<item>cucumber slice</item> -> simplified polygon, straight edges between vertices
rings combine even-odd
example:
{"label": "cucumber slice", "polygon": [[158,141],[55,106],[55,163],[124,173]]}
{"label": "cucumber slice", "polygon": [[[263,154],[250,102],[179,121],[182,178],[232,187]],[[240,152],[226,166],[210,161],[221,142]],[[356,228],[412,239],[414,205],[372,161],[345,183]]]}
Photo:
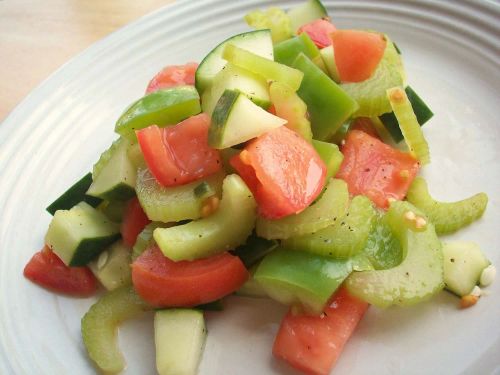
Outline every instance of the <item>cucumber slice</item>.
{"label": "cucumber slice", "polygon": [[136,169],[128,157],[128,149],[129,145],[127,141],[123,139],[114,143],[111,147],[109,151],[105,151],[106,158],[100,158],[97,164],[101,164],[98,168],[99,173],[94,173],[94,180],[87,192],[88,195],[108,200],[127,200],[135,196]]}
{"label": "cucumber slice", "polygon": [[88,189],[92,183],[92,173],[88,173],[74,184],[65,192],[46,208],[46,211],[53,215],[54,215],[57,210],[68,210],[78,203],[82,201],[86,202],[93,207],[97,207],[102,201],[102,199],[90,196],[86,194]]}
{"label": "cucumber slice", "polygon": [[218,210],[209,217],[181,225],[165,229],[159,228],[154,230],[154,238],[165,256],[174,261],[187,260],[193,260],[206,257],[232,249],[244,243],[252,232],[256,216],[256,203],[252,194],[241,178],[237,175],[229,175],[223,180],[223,195]]}
{"label": "cucumber slice", "polygon": [[192,309],[169,309],[155,312],[154,324],[156,355],[156,367],[159,375],[196,375],[197,370],[201,357],[206,337],[206,331],[203,312]]}
{"label": "cucumber slice", "polygon": [[356,102],[339,86],[314,64],[308,57],[301,53],[294,62],[292,66],[304,72],[304,77],[298,93],[307,106],[310,116],[314,138],[320,140],[327,140],[332,137],[347,119],[357,110],[358,106]]}
{"label": "cucumber slice", "polygon": [[313,21],[320,18],[328,17],[328,13],[326,9],[323,5],[320,0],[308,0],[308,1],[289,10],[288,15],[290,19],[292,30],[295,32],[303,25]]}
{"label": "cucumber slice", "polygon": [[220,149],[220,154],[224,171],[228,174],[235,174],[237,173],[230,163],[230,159],[241,151],[235,148],[226,148],[221,150]]}
{"label": "cucumber slice", "polygon": [[128,148],[127,153],[127,155],[129,159],[134,166],[137,171],[138,168],[142,168],[146,167],[146,163],[140,147],[139,143],[131,143]]}
{"label": "cucumber slice", "polygon": [[396,267],[386,270],[379,270],[359,272],[355,272],[346,280],[346,284],[351,294],[379,307],[387,307],[391,305],[409,306],[427,299],[442,289],[444,285],[443,272],[443,255],[440,242],[435,232],[434,227],[431,222],[427,222],[425,230],[419,232],[408,229],[406,225],[404,216],[406,212],[411,211],[420,216],[424,216],[416,208],[407,202],[397,201],[392,203],[383,220],[389,225],[395,237],[400,241],[405,255],[403,261]]}
{"label": "cucumber slice", "polygon": [[460,201],[454,202],[440,202],[433,199],[429,193],[426,181],[421,177],[416,177],[407,193],[407,200],[426,213],[426,214],[435,226],[436,232],[440,235],[454,232],[470,224],[482,216],[487,206],[488,200],[488,196],[484,193],[480,193]]}
{"label": "cucumber slice", "polygon": [[479,282],[483,270],[490,265],[490,261],[486,258],[477,244],[473,242],[459,241],[443,243],[444,267],[444,276],[445,288],[460,297],[470,294],[472,290]]}
{"label": "cucumber slice", "polygon": [[248,25],[256,29],[270,29],[273,42],[274,44],[292,37],[293,33],[291,27],[290,19],[286,13],[282,9],[275,7],[270,7],[266,11],[256,10],[248,13],[244,18]]}
{"label": "cucumber slice", "polygon": [[292,237],[282,242],[283,246],[291,250],[306,251],[320,255],[341,259],[349,258],[355,255],[364,249],[375,220],[376,212],[370,200],[366,197],[361,195],[353,198],[346,214],[342,217],[336,220],[334,224],[312,234],[294,237]]}
{"label": "cucumber slice", "polygon": [[259,265],[260,264],[256,264],[250,268],[249,271],[250,276],[248,280],[234,293],[237,295],[246,297],[261,298],[267,298],[268,296],[265,290],[260,284],[254,277],[256,271]]}
{"label": "cucumber slice", "polygon": [[237,91],[229,90],[225,90],[224,93],[217,103],[212,116],[212,122],[209,129],[208,138],[208,142],[211,147],[218,149],[222,149],[239,144],[285,124],[287,121],[271,114],[255,104],[244,95]]}
{"label": "cucumber slice", "polygon": [[424,137],[423,133],[405,91],[399,87],[395,87],[387,90],[387,95],[392,109],[397,119],[405,141],[411,153],[424,165],[430,163],[430,157],[428,144]]}
{"label": "cucumber slice", "polygon": [[247,240],[245,244],[241,245],[232,252],[241,259],[244,264],[246,268],[250,268],[258,262],[265,256],[277,248],[278,242],[274,240],[267,240],[259,237],[253,233]]}
{"label": "cucumber slice", "polygon": [[312,140],[312,144],[315,149],[325,164],[327,168],[326,181],[335,176],[339,169],[344,157],[337,145],[331,143],[314,140]]}
{"label": "cucumber slice", "polygon": [[89,267],[96,277],[107,290],[113,290],[125,285],[129,285],[131,282],[131,271],[130,267],[131,259],[131,249],[120,241],[116,242],[101,253],[97,259],[89,263]]}
{"label": "cucumber slice", "polygon": [[398,240],[393,234],[388,224],[380,218],[377,218],[371,232],[370,233],[366,245],[361,254],[367,258],[376,270],[380,270],[389,269],[395,267],[401,263],[403,259],[403,253],[400,242]]}
{"label": "cucumber slice", "polygon": [[45,238],[45,242],[63,261],[67,266],[81,266],[85,265],[89,262],[109,245],[119,238],[120,234],[118,225],[109,221],[105,215],[84,202],[80,202],[69,210],[60,210],[56,212],[50,224]]}
{"label": "cucumber slice", "polygon": [[229,63],[213,78],[213,83],[210,89],[205,91],[202,97],[202,110],[211,116],[218,101],[226,89],[238,91],[245,95],[257,105],[266,110],[270,104],[270,98],[268,90],[268,84],[264,78],[247,70]]}
{"label": "cucumber slice", "polygon": [[344,215],[347,208],[349,196],[346,183],[342,180],[335,179],[331,179],[325,188],[323,194],[320,199],[300,213],[276,220],[270,220],[259,217],[256,224],[256,232],[258,236],[268,239],[286,239],[294,236],[298,236],[313,233],[326,227],[333,224],[336,220]]}
{"label": "cucumber slice", "polygon": [[328,73],[331,79],[335,81],[336,83],[340,83],[340,78],[338,70],[335,61],[335,56],[334,52],[333,45],[320,49],[320,53],[326,67]]}
{"label": "cucumber slice", "polygon": [[193,86],[179,86],[160,90],[151,93],[134,102],[120,117],[116,123],[115,128],[115,132],[132,141],[136,140],[135,130],[139,130],[154,124],[161,126],[173,125],[191,116],[199,114],[201,111],[199,94]]}
{"label": "cucumber slice", "polygon": [[125,211],[128,201],[104,201],[96,208],[105,215],[112,221],[116,223],[122,223]]}
{"label": "cucumber slice", "polygon": [[328,72],[324,62],[321,56],[320,51],[308,35],[307,33],[301,33],[300,35],[284,41],[275,45],[274,50],[275,61],[288,66],[292,66],[295,60],[301,52],[311,59],[320,69],[326,73]]}
{"label": "cucumber slice", "polygon": [[143,312],[151,309],[136,293],[131,286],[126,286],[107,293],[96,302],[89,310],[82,319],[81,326],[83,341],[89,356],[99,369],[106,374],[114,374],[122,371],[125,367],[125,361],[118,347],[117,328],[124,321],[137,317]]}
{"label": "cucumber slice", "polygon": [[222,53],[226,44],[230,43],[244,49],[252,52],[264,58],[273,60],[273,45],[270,30],[258,30],[244,33],[233,36],[227,39],[215,47],[201,62],[196,71],[195,78],[195,82],[196,88],[201,95],[211,84],[214,78],[219,71],[227,64],[222,57]]}
{"label": "cucumber slice", "polygon": [[300,86],[301,80],[302,82],[303,73],[298,70],[265,58],[241,48],[240,48],[233,44],[227,44],[223,51],[222,57],[229,62],[235,65],[243,68],[260,75],[269,81],[277,81],[287,85],[293,90],[296,91]]}
{"label": "cucumber slice", "polygon": [[[205,201],[208,196],[215,195],[220,197],[222,189],[222,182],[224,178],[224,172],[219,172],[207,177],[200,181],[195,181],[184,185],[169,187],[165,187],[159,184],[148,168],[138,170],[137,175],[136,192],[141,205],[149,219],[153,221],[159,221],[165,223],[197,219],[202,216],[202,208]],[[196,193],[196,189],[203,183],[207,183],[204,187],[205,193],[201,194],[201,192]]]}

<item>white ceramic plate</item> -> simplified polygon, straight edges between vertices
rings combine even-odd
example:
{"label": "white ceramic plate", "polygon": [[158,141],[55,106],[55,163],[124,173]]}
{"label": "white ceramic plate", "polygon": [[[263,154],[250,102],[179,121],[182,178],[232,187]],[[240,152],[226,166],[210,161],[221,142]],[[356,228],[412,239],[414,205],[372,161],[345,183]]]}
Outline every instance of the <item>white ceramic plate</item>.
{"label": "white ceramic plate", "polygon": [[[267,6],[264,1],[183,1],[167,7],[132,24],[97,43],[65,65],[24,100],[0,126],[0,374],[91,374],[95,372],[87,358],[80,336],[80,319],[93,301],[56,296],[26,281],[22,276],[23,266],[41,246],[50,217],[43,209],[67,187],[91,168],[92,164],[113,138],[113,124],[124,108],[141,95],[150,77],[164,65],[200,60],[214,45],[226,37],[248,29],[241,18],[248,10]],[[490,202],[484,218],[452,237],[477,241],[495,264],[500,265],[499,245],[500,199],[499,105],[500,89],[500,6],[488,2],[370,1],[325,1],[336,26],[344,28],[367,28],[387,32],[402,50],[410,83],[435,112],[434,118],[425,126],[433,161],[424,171],[434,195],[441,199],[456,200],[482,190],[488,193]],[[432,301],[410,309],[393,308],[383,311],[371,307],[345,350],[333,374],[500,374],[500,281],[488,289],[492,294],[467,311],[458,311],[456,298],[444,292]],[[232,297],[223,312],[207,314],[209,334],[199,374],[291,374],[295,372],[271,357],[272,341],[285,308],[269,301]],[[128,363],[127,374],[154,374],[154,352],[151,315],[139,321],[127,323],[119,335]],[[287,6],[291,3],[276,1],[272,5]]]}

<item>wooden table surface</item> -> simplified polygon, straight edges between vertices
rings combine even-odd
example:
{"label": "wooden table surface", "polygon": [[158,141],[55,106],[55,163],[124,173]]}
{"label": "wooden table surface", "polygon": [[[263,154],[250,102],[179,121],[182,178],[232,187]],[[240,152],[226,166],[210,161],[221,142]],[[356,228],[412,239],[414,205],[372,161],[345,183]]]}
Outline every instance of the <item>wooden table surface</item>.
{"label": "wooden table surface", "polygon": [[59,67],[91,44],[124,25],[175,0],[0,0],[0,123],[13,108],[34,88]]}

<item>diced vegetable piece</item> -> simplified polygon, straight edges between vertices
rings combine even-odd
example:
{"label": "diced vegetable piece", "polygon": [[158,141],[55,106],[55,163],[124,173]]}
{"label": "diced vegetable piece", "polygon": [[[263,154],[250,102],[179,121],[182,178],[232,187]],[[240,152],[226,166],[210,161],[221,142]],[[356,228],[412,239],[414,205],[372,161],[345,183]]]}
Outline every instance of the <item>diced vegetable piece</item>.
{"label": "diced vegetable piece", "polygon": [[84,202],[81,202],[69,210],[60,210],[56,212],[50,224],[45,238],[45,242],[64,263],[69,266],[84,266],[109,245],[115,241],[120,237],[119,229],[118,225],[109,221],[104,214]]}
{"label": "diced vegetable piece", "polygon": [[364,196],[356,196],[352,201],[345,215],[337,219],[334,224],[312,234],[308,234],[300,236],[292,237],[282,242],[283,246],[292,250],[305,251],[329,257],[338,258],[349,258],[355,255],[364,249],[370,232],[373,226],[376,213],[370,200]]}
{"label": "diced vegetable piece", "polygon": [[279,43],[274,46],[274,51],[275,61],[288,66],[292,66],[295,60],[301,52],[311,59],[322,71],[327,72],[325,64],[320,54],[320,51],[311,39],[305,32],[297,36]]}
{"label": "diced vegetable piece", "polygon": [[307,105],[310,116],[314,138],[320,140],[327,140],[332,137],[344,122],[357,110],[358,106],[355,101],[308,58],[304,54],[300,54],[294,62],[293,67],[298,69],[304,73],[304,77],[298,93]]}
{"label": "diced vegetable piece", "polygon": [[162,129],[154,125],[137,132],[139,143],[149,169],[159,183],[164,186],[174,186],[186,184],[217,172],[221,169],[220,157],[218,151],[211,148],[208,144],[208,134],[210,123],[210,117],[203,113],[187,119],[174,126]]}
{"label": "diced vegetable piece", "polygon": [[321,316],[301,315],[294,314],[291,309],[283,319],[273,346],[273,355],[288,362],[293,367],[307,374],[322,375],[328,375],[336,363],[345,345],[363,316],[369,305],[365,302],[350,295],[345,288],[340,288],[332,298]]}
{"label": "diced vegetable piece", "polygon": [[419,169],[419,163],[409,154],[393,148],[359,130],[352,130],[348,135],[342,149],[344,159],[337,177],[347,182],[350,194],[355,195],[367,195],[379,208],[388,208],[390,199],[399,200],[403,199]]}
{"label": "diced vegetable piece", "polygon": [[287,66],[262,57],[232,44],[227,44],[224,49],[222,57],[233,64],[253,72],[262,76],[269,81],[277,81],[286,84],[295,91],[299,88],[303,76],[302,72]]}
{"label": "diced vegetable piece", "polygon": [[74,296],[85,297],[92,295],[97,291],[97,282],[91,271],[86,267],[67,267],[64,263],[57,255],[52,252],[47,245],[42,250],[34,254],[34,255],[27,264],[24,269],[23,274],[29,280],[41,286],[57,293],[61,293]]}
{"label": "diced vegetable piece", "polygon": [[142,208],[140,203],[136,196],[129,201],[127,203],[124,213],[124,217],[120,227],[120,231],[125,245],[130,247],[134,245],[139,234],[143,230],[145,226],[151,222],[151,221],[146,215]]}
{"label": "diced vegetable piece", "polygon": [[370,118],[362,117],[358,117],[352,121],[349,130],[360,130],[375,138],[377,138],[381,139],[373,122]]}
{"label": "diced vegetable piece", "polygon": [[433,224],[427,221],[424,231],[414,231],[408,228],[405,222],[405,215],[409,210],[417,215],[424,216],[416,208],[407,202],[393,202],[384,217],[394,234],[401,244],[405,255],[403,261],[396,267],[386,270],[355,272],[347,279],[346,284],[350,293],[370,303],[380,307],[386,307],[392,305],[400,305],[405,306],[414,304],[427,299],[442,289],[444,285],[443,274],[443,255],[440,242],[435,232]]}
{"label": "diced vegetable piece", "polygon": [[[433,116],[433,113],[423,100],[419,97],[415,91],[409,86],[405,87],[405,91],[410,102],[418,122],[421,127]],[[399,124],[394,112],[389,112],[391,113],[386,113],[380,116],[380,119],[385,127],[389,132],[392,138],[395,142],[399,142],[403,139],[403,135],[400,128]]]}
{"label": "diced vegetable piece", "polygon": [[248,278],[248,272],[239,258],[228,253],[224,253],[193,261],[173,261],[163,255],[156,245],[149,248],[132,263],[132,276],[134,288],[144,300],[157,307],[172,307],[176,306],[187,307],[203,304],[217,300],[239,289]]}
{"label": "diced vegetable piece", "polygon": [[376,270],[381,270],[395,267],[401,263],[403,259],[403,252],[399,240],[395,237],[386,221],[378,217],[367,239],[366,245],[361,254],[367,257]]}
{"label": "diced vegetable piece", "polygon": [[453,242],[444,242],[442,247],[444,260],[444,281],[446,289],[461,297],[470,294],[472,290],[479,282],[483,270],[490,265],[490,261],[485,256],[478,245],[474,242],[458,241]]}
{"label": "diced vegetable piece", "polygon": [[291,26],[293,31],[297,31],[299,27],[310,22],[320,18],[328,17],[328,13],[326,9],[323,5],[320,0],[308,0],[308,1],[290,9],[288,12],[288,16],[290,17]]}
{"label": "diced vegetable piece", "polygon": [[311,145],[296,133],[283,126],[266,133],[249,143],[241,153],[231,159],[231,163],[242,177],[254,195],[259,207],[259,213],[264,217],[270,219],[277,219],[300,212],[306,208],[320,193],[325,183],[326,167],[322,160]]}
{"label": "diced vegetable piece", "polygon": [[214,77],[212,87],[206,90],[202,96],[202,108],[204,112],[211,116],[218,101],[226,89],[238,91],[246,96],[256,104],[264,109],[268,108],[270,104],[270,100],[268,86],[266,79],[258,75],[247,70],[229,63]]}
{"label": "diced vegetable piece", "polygon": [[340,80],[343,82],[359,82],[364,81],[371,77],[379,64],[384,54],[386,47],[386,40],[382,34],[358,30],[336,30],[332,35],[333,46],[335,53],[335,63],[339,73]]}
{"label": "diced vegetable piece", "polygon": [[157,228],[167,228],[176,224],[172,223],[165,223],[153,221],[144,228],[138,236],[135,244],[132,249],[132,262],[138,257],[148,248],[154,245],[155,243],[153,236],[153,231]]}
{"label": "diced vegetable piece", "polygon": [[350,273],[353,269],[349,260],[338,260],[304,252],[280,249],[266,256],[260,264],[254,276],[257,281],[271,298],[286,305],[295,305],[304,309],[307,313],[320,315],[333,293]]}
{"label": "diced vegetable piece", "polygon": [[267,298],[268,296],[266,292],[259,282],[253,277],[258,267],[258,264],[256,264],[249,269],[250,276],[248,280],[235,292],[235,294],[246,297],[261,298]]}
{"label": "diced vegetable piece", "polygon": [[307,107],[306,105],[295,92],[286,85],[276,81],[270,85],[269,90],[272,104],[274,105],[275,111],[277,116],[287,121],[286,126],[290,129],[301,135],[305,140],[312,141],[312,136],[311,125],[307,117]]}
{"label": "diced vegetable piece", "polygon": [[118,120],[115,126],[115,131],[122,136],[131,140],[136,140],[135,131],[142,129],[154,124],[161,126],[165,126],[175,124],[189,117],[201,113],[200,100],[197,90],[192,86],[179,86],[177,87],[159,90],[147,95],[133,103],[121,116]]}
{"label": "diced vegetable piece", "polygon": [[318,19],[301,26],[297,31],[298,34],[307,33],[316,46],[321,49],[322,48],[332,45],[331,34],[337,30],[335,26],[328,20],[324,19]]}
{"label": "diced vegetable piece", "polygon": [[118,346],[117,328],[123,322],[138,316],[143,312],[151,309],[136,293],[131,286],[126,286],[107,293],[96,302],[83,317],[81,330],[84,344],[87,350],[89,357],[102,372],[114,374],[122,371],[125,367],[125,362]]}
{"label": "diced vegetable piece", "polygon": [[222,161],[224,171],[228,174],[233,174],[237,173],[235,169],[231,166],[230,161],[230,159],[236,155],[240,152],[240,150],[236,148],[227,148],[220,150],[220,153]]}
{"label": "diced vegetable piece", "polygon": [[322,58],[327,69],[327,71],[331,79],[335,81],[336,83],[340,83],[340,79],[338,70],[336,65],[335,60],[334,50],[332,45],[329,46],[321,49],[320,52]]}
{"label": "diced vegetable piece", "polygon": [[130,247],[126,246],[122,241],[118,241],[102,252],[96,260],[89,263],[89,266],[91,270],[104,287],[108,290],[113,290],[125,285],[129,285],[131,282],[131,272],[130,268],[131,258],[131,251]]}
{"label": "diced vegetable piece", "polygon": [[207,55],[200,64],[195,75],[195,82],[198,92],[203,93],[212,83],[213,79],[220,70],[227,64],[222,57],[222,53],[226,44],[231,43],[241,48],[252,52],[267,59],[273,60],[273,45],[270,30],[257,30],[232,36],[219,44],[211,51]]}
{"label": "diced vegetable piece", "polygon": [[386,36],[387,42],[383,57],[372,76],[368,79],[364,81],[355,83],[345,83],[341,85],[342,89],[352,98],[357,102],[359,108],[354,114],[355,117],[375,117],[392,111],[389,101],[387,97],[386,90],[392,87],[404,85],[404,71],[401,58],[395,49],[393,43],[389,41]]}
{"label": "diced vegetable piece", "polygon": [[103,201],[100,205],[95,208],[101,212],[112,221],[116,223],[120,223],[122,222],[127,202],[128,201]]}
{"label": "diced vegetable piece", "polygon": [[57,210],[68,210],[78,203],[84,201],[93,207],[97,207],[102,201],[102,199],[90,196],[86,194],[88,189],[92,183],[92,177],[91,173],[87,173],[87,174],[74,184],[66,191],[46,208],[46,211],[53,215],[54,215]]}
{"label": "diced vegetable piece", "polygon": [[175,65],[167,66],[154,76],[149,83],[146,90],[146,94],[167,88],[185,85],[189,85],[193,86],[195,82],[195,73],[198,67],[198,63],[194,62],[190,62],[184,65]]}
{"label": "diced vegetable piece", "polygon": [[156,355],[156,367],[159,375],[196,375],[198,366],[202,355],[207,332],[204,321],[203,312],[190,309],[170,309],[155,312],[154,324]]}
{"label": "diced vegetable piece", "polygon": [[484,193],[480,193],[460,201],[454,202],[440,202],[433,199],[429,193],[425,179],[421,177],[416,177],[408,191],[407,200],[425,213],[436,227],[436,232],[440,235],[454,232],[470,224],[482,216],[487,206],[488,200],[488,196]]}
{"label": "diced vegetable piece", "polygon": [[[202,209],[208,197],[213,196],[221,197],[222,188],[222,182],[225,176],[224,172],[219,172],[200,180],[194,181],[184,185],[167,187],[161,186],[147,169],[139,169],[137,176],[137,184],[136,189],[138,198],[146,214],[150,220],[164,222],[164,223],[198,219],[202,216]],[[195,189],[202,184],[207,184],[206,194],[198,195],[195,193]]]}
{"label": "diced vegetable piece", "polygon": [[128,159],[129,159],[137,171],[138,168],[144,168],[146,165],[142,152],[138,143],[133,143],[129,145],[127,152]]}
{"label": "diced vegetable piece", "polygon": [[339,169],[344,157],[340,151],[337,145],[331,143],[314,140],[313,139],[312,144],[325,164],[327,168],[326,181],[329,181],[331,177],[335,176]]}
{"label": "diced vegetable piece", "polygon": [[222,149],[236,145],[245,142],[266,132],[284,125],[286,121],[266,111],[255,104],[243,94],[238,91],[230,90],[225,90],[214,109],[212,116],[212,123],[209,130],[208,137],[208,141],[210,146],[217,149]]}
{"label": "diced vegetable piece", "polygon": [[256,215],[256,203],[251,192],[239,176],[235,175],[229,175],[224,179],[222,199],[218,208],[213,214],[205,218],[169,228],[157,228],[154,232],[154,238],[165,256],[175,261],[186,260],[192,260],[206,257],[232,249],[244,243],[251,233],[254,226]]}
{"label": "diced vegetable piece", "polygon": [[298,236],[316,232],[332,224],[337,220],[344,215],[347,209],[349,194],[348,196],[347,186],[343,180],[331,179],[327,185],[320,199],[300,213],[296,215],[290,216],[277,220],[269,220],[259,217],[256,226],[256,234],[267,239],[286,239],[294,236]]}
{"label": "diced vegetable piece", "polygon": [[263,257],[277,248],[278,242],[274,240],[267,240],[256,235],[252,234],[247,240],[245,244],[241,245],[234,250],[233,254],[239,257],[247,268],[249,268],[259,262]]}
{"label": "diced vegetable piece", "polygon": [[273,42],[274,44],[292,37],[293,33],[289,17],[282,9],[275,7],[270,7],[266,11],[256,10],[248,13],[244,18],[248,25],[256,29],[270,29]]}
{"label": "diced vegetable piece", "polygon": [[401,87],[395,87],[387,90],[387,95],[391,105],[391,107],[397,119],[406,143],[410,150],[423,165],[428,164],[430,160],[429,148],[411,105],[405,92]]}

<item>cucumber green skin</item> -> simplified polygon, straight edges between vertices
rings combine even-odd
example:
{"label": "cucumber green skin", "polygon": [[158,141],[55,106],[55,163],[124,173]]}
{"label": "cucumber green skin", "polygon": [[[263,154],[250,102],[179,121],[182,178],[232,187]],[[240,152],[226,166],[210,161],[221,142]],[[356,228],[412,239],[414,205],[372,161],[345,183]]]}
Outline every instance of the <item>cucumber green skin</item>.
{"label": "cucumber green skin", "polygon": [[[418,121],[419,125],[422,126],[429,120],[433,117],[433,113],[423,100],[419,97],[415,91],[409,86],[404,89],[411,104]],[[380,116],[380,120],[389,132],[393,140],[397,143],[403,140],[403,135],[400,129],[399,124],[393,111],[389,113],[386,113]]]}
{"label": "cucumber green skin", "polygon": [[131,286],[126,286],[107,293],[98,300],[89,310],[82,319],[81,326],[81,330],[84,344],[90,358],[102,372],[109,374],[117,374],[125,368],[125,361],[118,347],[117,332],[118,325],[124,321],[134,318],[143,312],[151,309],[136,293]]}
{"label": "cucumber green skin", "polygon": [[328,17],[328,13],[326,9],[320,0],[310,0],[305,3],[299,5],[293,8],[288,11],[293,32],[297,32],[298,28],[303,25],[310,22],[320,18]]}
{"label": "cucumber green skin", "polygon": [[305,252],[288,250],[284,248],[273,252],[264,258],[257,269],[254,278],[263,288],[270,297],[286,305],[299,305],[308,313],[319,315],[333,293],[352,271],[350,260],[336,260]]}
{"label": "cucumber green skin", "polygon": [[401,245],[396,237],[392,233],[391,229],[382,218],[376,218],[373,228],[369,235],[365,246],[361,254],[365,255],[376,270],[380,270],[389,269],[395,267],[401,263],[403,259],[403,254]]}
{"label": "cucumber green skin", "polygon": [[261,260],[266,255],[274,250],[278,247],[278,242],[274,240],[268,240],[258,237],[254,232],[243,245],[241,245],[234,250],[233,254],[237,256],[241,259],[244,264],[246,268],[250,268]]}
{"label": "cucumber green skin", "polygon": [[289,238],[289,239],[282,242],[283,246],[292,250],[305,251],[324,256],[340,259],[345,259],[353,256],[360,252],[364,248],[373,225],[376,213],[372,203],[367,197],[361,195],[354,197],[347,211],[346,215],[336,220],[334,224],[312,234]]}
{"label": "cucumber green skin", "polygon": [[421,177],[416,177],[412,183],[407,194],[407,200],[425,213],[436,228],[436,233],[440,235],[452,233],[470,224],[482,216],[487,206],[488,200],[488,196],[484,193],[479,193],[466,199],[455,202],[443,202],[435,201],[430,195],[428,190],[426,181]]}
{"label": "cucumber green skin", "polygon": [[111,189],[106,192],[99,194],[99,197],[105,200],[112,201],[126,201],[132,198],[136,195],[134,188],[124,183],[119,183]]}
{"label": "cucumber green skin", "polygon": [[85,239],[81,241],[76,249],[75,248],[74,254],[69,263],[68,266],[72,267],[83,266],[87,265],[91,261],[99,255],[105,248],[113,243],[120,238],[120,233],[109,236],[89,239]]}
{"label": "cucumber green skin", "polygon": [[78,203],[82,201],[86,202],[93,207],[97,207],[102,201],[102,199],[86,195],[86,192],[92,183],[92,174],[89,172],[83,177],[74,184],[65,192],[46,208],[46,211],[53,215],[54,215],[57,210],[67,210],[71,208]]}
{"label": "cucumber green skin", "polygon": [[424,216],[419,210],[407,202],[396,201],[392,203],[384,218],[396,237],[400,241],[405,255],[402,263],[392,269],[358,272],[354,272],[346,281],[346,286],[351,294],[371,304],[381,307],[387,307],[393,305],[409,306],[427,299],[444,288],[443,269],[443,255],[440,241],[437,236],[431,222],[427,222],[426,229],[418,233],[406,228],[404,214],[408,211],[412,211],[420,216]]}
{"label": "cucumber green skin", "polygon": [[131,140],[136,140],[135,131],[139,130],[154,124],[160,126],[165,126],[175,124],[191,116],[201,113],[200,98],[196,89],[192,86],[179,86],[177,87],[160,90],[147,95],[133,103],[121,116],[118,120],[115,126],[115,131],[122,136]]}
{"label": "cucumber green skin", "polygon": [[223,195],[218,210],[210,216],[181,225],[165,229],[161,228],[155,229],[153,235],[155,240],[165,256],[174,261],[193,260],[208,257],[237,247],[245,242],[252,232],[255,222],[257,205],[252,194],[241,178],[237,175],[228,175],[223,182]]}
{"label": "cucumber green skin", "polygon": [[298,236],[313,233],[326,227],[333,224],[336,220],[344,215],[347,208],[349,196],[346,183],[342,180],[335,179],[331,179],[326,186],[320,199],[300,213],[276,220],[270,220],[259,217],[256,224],[256,231],[257,235],[266,239],[286,239],[294,236]]}
{"label": "cucumber green skin", "polygon": [[303,53],[312,60],[320,56],[320,51],[314,43],[306,33],[299,34],[300,35],[284,41],[274,45],[274,57],[276,62],[289,66],[292,66],[295,60],[301,52]]}
{"label": "cucumber green skin", "polygon": [[218,102],[212,113],[211,122],[208,135],[208,144],[214,148],[223,148],[222,145],[224,138],[224,134],[229,117],[232,111],[232,108],[241,94],[239,91],[233,90],[225,90]]}
{"label": "cucumber green skin", "polygon": [[320,140],[329,140],[341,126],[358,108],[358,104],[347,93],[319,68],[305,55],[301,53],[294,62],[292,66],[304,73],[301,85],[298,91],[299,95],[306,104],[310,115],[314,138]]}
{"label": "cucumber green skin", "polygon": [[312,144],[315,149],[325,164],[327,168],[326,180],[329,181],[330,178],[334,177],[340,168],[344,157],[340,151],[338,146],[334,144],[317,140],[313,140]]}

